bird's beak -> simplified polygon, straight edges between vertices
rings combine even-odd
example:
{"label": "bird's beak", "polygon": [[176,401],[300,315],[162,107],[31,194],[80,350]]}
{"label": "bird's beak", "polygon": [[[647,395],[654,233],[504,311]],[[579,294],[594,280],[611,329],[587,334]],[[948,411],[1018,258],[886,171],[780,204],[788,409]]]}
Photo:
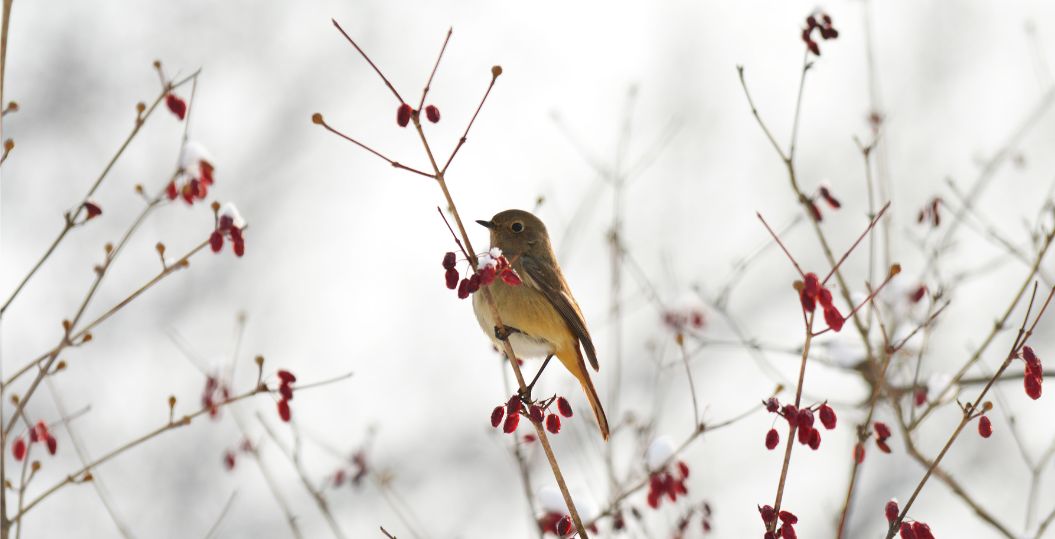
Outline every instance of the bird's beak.
{"label": "bird's beak", "polygon": [[490,221],[480,220],[476,220],[477,223],[489,229],[493,229],[495,228],[495,224],[494,223]]}

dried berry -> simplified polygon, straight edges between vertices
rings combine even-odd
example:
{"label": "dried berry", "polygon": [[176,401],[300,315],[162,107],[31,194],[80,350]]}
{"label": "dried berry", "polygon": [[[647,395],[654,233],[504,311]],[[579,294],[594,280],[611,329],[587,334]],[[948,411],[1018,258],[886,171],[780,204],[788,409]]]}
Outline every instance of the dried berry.
{"label": "dried berry", "polygon": [[449,270],[455,268],[456,264],[456,258],[455,253],[451,252],[446,252],[443,259],[442,265],[445,270]]}
{"label": "dried berry", "polygon": [[836,427],[837,417],[833,409],[828,404],[822,404],[819,410],[819,417],[822,424],[827,430],[832,430]]}
{"label": "dried berry", "polygon": [[899,508],[898,503],[895,498],[887,502],[884,509],[884,513],[886,518],[888,522],[892,522],[897,519],[899,512]]}
{"label": "dried berry", "polygon": [[775,429],[770,429],[767,434],[765,441],[765,445],[767,449],[772,450],[779,444],[779,439],[780,439],[778,431]]}
{"label": "dried berry", "polygon": [[546,426],[547,430],[553,434],[559,433],[561,426],[560,417],[554,414],[549,414],[546,419]]}
{"label": "dried berry", "polygon": [[989,438],[993,433],[993,428],[990,420],[987,416],[983,415],[979,420],[978,431],[981,437],[985,438]]}
{"label": "dried berry", "polygon": [[557,401],[557,407],[560,414],[565,417],[569,418],[573,416],[573,412],[569,402],[566,398],[562,397],[558,397]]}
{"label": "dried berry", "polygon": [[504,406],[496,406],[491,415],[491,421],[492,427],[497,428],[502,421],[504,414]]}
{"label": "dried berry", "polygon": [[171,112],[181,120],[185,118],[187,110],[187,103],[182,99],[175,95],[170,93],[171,94],[166,95],[166,105]]}
{"label": "dried berry", "polygon": [[405,103],[401,103],[397,110],[397,124],[401,127],[405,127],[409,124],[413,110],[409,105]]}
{"label": "dried berry", "polygon": [[429,121],[433,123],[437,123],[440,119],[440,112],[436,106],[430,104],[425,108],[426,116]]}

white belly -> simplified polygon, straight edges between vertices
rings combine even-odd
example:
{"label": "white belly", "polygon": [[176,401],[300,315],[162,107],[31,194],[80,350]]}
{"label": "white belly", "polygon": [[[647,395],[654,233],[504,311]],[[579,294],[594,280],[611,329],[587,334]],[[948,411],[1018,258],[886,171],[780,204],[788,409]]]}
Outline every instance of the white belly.
{"label": "white belly", "polygon": [[[509,341],[517,357],[521,359],[538,358],[543,358],[555,353],[555,346],[548,341],[519,332],[513,332],[509,337]],[[500,351],[504,351],[504,344],[495,336],[494,327],[494,320],[491,312],[481,292],[472,296],[474,310],[482,331],[486,334]]]}

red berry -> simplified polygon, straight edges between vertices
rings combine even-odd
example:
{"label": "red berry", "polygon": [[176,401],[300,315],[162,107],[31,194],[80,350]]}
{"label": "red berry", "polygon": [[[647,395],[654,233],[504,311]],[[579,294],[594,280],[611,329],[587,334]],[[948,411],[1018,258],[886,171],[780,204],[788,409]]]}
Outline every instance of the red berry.
{"label": "red berry", "polygon": [[209,241],[211,249],[214,253],[219,253],[222,249],[224,240],[222,236],[219,231],[213,231],[210,236]]}
{"label": "red berry", "polygon": [[234,469],[236,462],[234,453],[228,450],[229,451],[225,451],[223,461],[224,459],[224,465],[225,469],[230,470]]}
{"label": "red berry", "polygon": [[833,305],[828,305],[823,310],[824,317],[827,324],[833,331],[838,332],[841,330],[844,324],[845,320],[837,308]]}
{"label": "red berry", "polygon": [[447,252],[444,256],[442,264],[443,268],[447,270],[453,269],[456,265],[456,258],[455,253],[451,252]]}
{"label": "red berry", "polygon": [[922,300],[925,295],[927,291],[927,287],[925,285],[921,285],[909,295],[909,298],[912,303],[917,303]]}
{"label": "red berry", "polygon": [[409,124],[413,110],[408,104],[402,103],[397,110],[397,124],[401,127],[405,127]]}
{"label": "red berry", "polygon": [[884,510],[885,516],[888,522],[892,522],[897,519],[900,511],[896,500],[892,499],[886,503]]}
{"label": "red berry", "polygon": [[169,200],[175,200],[178,196],[178,191],[174,181],[168,184],[166,188],[166,195]]}
{"label": "red berry", "polygon": [[934,537],[930,530],[929,526],[927,524],[917,521],[912,523],[912,529],[917,539],[934,539]]}
{"label": "red berry", "polygon": [[863,462],[865,458],[865,446],[861,443],[857,443],[854,448],[854,457],[855,461],[859,464]]}
{"label": "red berry", "polygon": [[768,524],[776,521],[777,514],[773,507],[769,505],[765,505],[758,507],[763,522]]}
{"label": "red berry", "polygon": [[245,246],[244,241],[239,237],[234,237],[232,240],[232,245],[234,254],[238,257],[243,257],[245,250]]}
{"label": "red berry", "polygon": [[820,194],[825,200],[833,209],[837,209],[841,208],[841,202],[832,195],[830,191],[827,187],[822,186],[820,189]]}
{"label": "red berry", "polygon": [[782,539],[797,539],[796,533],[791,523],[784,522],[780,529]]}
{"label": "red berry", "polygon": [[835,412],[829,405],[824,404],[820,407],[819,412],[820,420],[822,424],[827,430],[831,430],[836,427],[837,419]]}
{"label": "red berry", "polygon": [[457,288],[458,284],[459,274],[457,270],[452,268],[446,270],[445,275],[445,280],[447,288],[453,290]]}
{"label": "red berry", "polygon": [[430,104],[425,108],[426,116],[429,121],[433,123],[437,123],[440,119],[440,112],[436,106]]}
{"label": "red berry", "polygon": [[677,464],[678,470],[683,480],[684,479],[689,477],[690,471],[688,465],[683,461],[678,461]]}
{"label": "red berry", "polygon": [[891,437],[891,432],[889,428],[885,423],[881,422],[875,422],[874,427],[877,438],[884,439]]}
{"label": "red berry", "polygon": [[765,441],[765,445],[767,449],[772,450],[779,444],[779,439],[780,439],[778,431],[775,429],[770,429],[767,434]]}
{"label": "red berry", "polygon": [[[820,52],[818,44],[814,41],[810,40],[811,41],[807,41],[807,46],[812,53],[817,56],[820,56]],[[811,202],[812,211],[815,219],[819,222],[821,220],[819,211],[816,206],[816,205]]]}
{"label": "red berry", "polygon": [[800,444],[806,445],[809,443],[813,428],[798,428],[797,430],[798,440]]}
{"label": "red berry", "polygon": [[906,522],[902,522],[900,526],[900,534],[901,539],[917,539],[916,535],[912,529],[912,525]]}
{"label": "red berry", "polygon": [[181,120],[185,118],[187,110],[187,105],[185,101],[172,93],[166,95],[166,105],[171,112]]}
{"label": "red berry", "polygon": [[1041,378],[1034,376],[1026,376],[1024,379],[1024,384],[1026,393],[1031,399],[1036,400],[1040,398],[1042,393]]}
{"label": "red berry", "polygon": [[819,290],[817,298],[822,307],[826,309],[833,306],[833,299],[831,291],[826,287]]}
{"label": "red berry", "polygon": [[796,406],[792,404],[786,404],[783,408],[783,415],[790,425],[794,425],[796,423],[798,415],[798,410]]}
{"label": "red berry", "polygon": [[503,432],[508,434],[515,431],[519,422],[520,415],[517,413],[512,414],[507,415],[503,425]]}
{"label": "red berry", "polygon": [[774,397],[771,397],[765,401],[766,408],[768,412],[772,413],[776,413],[780,408],[779,400]]}
{"label": "red berry", "polygon": [[91,201],[87,201],[83,203],[87,214],[87,219],[91,219],[98,216],[102,214],[102,210],[99,205]]}
{"label": "red berry", "polygon": [[282,384],[290,384],[296,382],[296,377],[289,371],[285,369],[280,369],[276,373]]}
{"label": "red berry", "polygon": [[468,287],[469,287],[469,283],[468,279],[463,278],[460,282],[458,288],[457,294],[460,299],[464,299],[469,296],[469,292]]}
{"label": "red berry", "polygon": [[809,438],[808,443],[809,447],[813,450],[817,450],[819,448],[821,441],[821,437],[819,429],[811,429]]}
{"label": "red berry", "polygon": [[978,427],[978,431],[981,437],[985,438],[989,438],[993,433],[993,428],[990,419],[986,416],[983,415],[979,421]]}
{"label": "red berry", "polygon": [[288,400],[293,400],[293,392],[292,387],[286,384],[282,384],[279,388],[279,393],[282,398]]}
{"label": "red berry", "polygon": [[17,461],[21,461],[25,458],[27,446],[25,440],[21,437],[17,437],[12,446],[12,455]]}
{"label": "red berry", "polygon": [[568,515],[564,515],[561,519],[557,521],[555,528],[558,535],[563,536],[568,534],[571,530],[572,523],[571,519]]}
{"label": "red berry", "polygon": [[562,397],[558,397],[557,402],[557,407],[560,414],[564,417],[569,418],[573,416],[573,412],[569,402],[566,398]]}
{"label": "red berry", "polygon": [[497,428],[502,421],[504,414],[504,406],[496,406],[491,415],[491,421],[492,427]]}
{"label": "red berry", "polygon": [[796,524],[798,521],[798,517],[788,511],[780,511],[778,516],[781,521],[790,524]]}
{"label": "red berry", "polygon": [[500,276],[503,281],[508,285],[513,286],[517,286],[522,284],[522,280],[516,272],[510,268],[508,268],[501,272]]}
{"label": "red berry", "polygon": [[544,414],[541,408],[537,405],[533,405],[529,407],[529,416],[533,421],[537,422],[541,422],[544,418]]}
{"label": "red berry", "polygon": [[507,401],[505,406],[507,414],[517,414],[522,408],[520,399],[518,395],[512,395]]}
{"label": "red berry", "polygon": [[890,454],[892,451],[890,447],[886,443],[884,440],[880,440],[876,439],[876,444],[879,449],[885,453]]}
{"label": "red berry", "polygon": [[811,429],[814,423],[814,415],[811,409],[807,408],[802,408],[804,409],[799,410],[797,418],[797,424],[800,429]]}
{"label": "red berry", "polygon": [[289,422],[291,418],[291,411],[287,400],[283,399],[280,399],[277,404],[278,412],[281,420],[285,422]]}
{"label": "red berry", "polygon": [[560,417],[554,414],[550,414],[546,419],[546,426],[547,430],[553,434],[559,433],[561,426]]}

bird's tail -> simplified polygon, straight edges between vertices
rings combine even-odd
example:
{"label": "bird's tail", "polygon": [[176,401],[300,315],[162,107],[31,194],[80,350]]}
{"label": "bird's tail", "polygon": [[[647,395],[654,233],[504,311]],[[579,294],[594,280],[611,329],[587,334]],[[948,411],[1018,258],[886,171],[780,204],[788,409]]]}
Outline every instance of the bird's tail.
{"label": "bird's tail", "polygon": [[585,362],[581,352],[577,345],[574,354],[568,353],[563,354],[557,353],[558,357],[564,365],[579,381],[590,405],[595,415],[595,418],[604,440],[607,441],[609,437],[609,425],[602,404],[592,381],[586,368]]}

